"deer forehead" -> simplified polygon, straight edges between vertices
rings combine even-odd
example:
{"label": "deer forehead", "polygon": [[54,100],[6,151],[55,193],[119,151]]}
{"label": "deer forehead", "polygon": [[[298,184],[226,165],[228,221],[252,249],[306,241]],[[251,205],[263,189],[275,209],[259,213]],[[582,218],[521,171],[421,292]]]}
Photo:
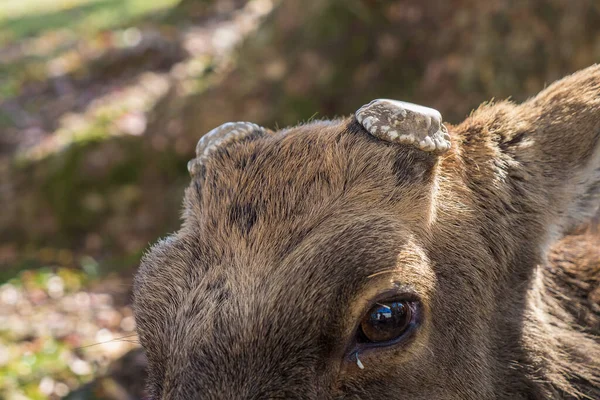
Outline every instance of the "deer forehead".
{"label": "deer forehead", "polygon": [[250,230],[260,231],[258,237],[272,231],[287,236],[296,231],[301,234],[302,230],[333,213],[366,210],[385,212],[413,221],[422,219],[427,212],[433,181],[433,167],[436,162],[436,157],[409,147],[383,141],[373,137],[354,119],[347,120],[318,122],[274,133],[240,143],[231,143],[225,149],[214,149],[208,158],[203,155],[201,176],[194,175],[194,185],[188,190],[186,214],[191,224],[199,224],[215,234],[246,236]]}
{"label": "deer forehead", "polygon": [[[199,142],[201,164],[192,164],[194,173],[201,167],[201,176],[194,175],[194,184],[187,191],[183,234],[194,238],[193,243],[203,243],[222,259],[213,260],[211,268],[219,268],[231,272],[229,278],[233,284],[239,279],[260,279],[272,281],[273,287],[286,282],[286,277],[278,281],[270,274],[294,270],[300,283],[303,274],[319,277],[320,282],[357,280],[357,285],[362,284],[365,277],[396,266],[398,255],[407,239],[426,236],[432,192],[432,166],[437,159],[416,149],[374,138],[355,118],[337,121],[322,121],[269,134],[245,123],[222,126],[211,133],[209,138]],[[229,141],[224,150],[208,150],[213,136],[220,142]],[[252,140],[237,141],[244,126],[254,136]],[[232,126],[236,135],[224,137],[223,132]],[[388,254],[386,261],[380,259]]]}

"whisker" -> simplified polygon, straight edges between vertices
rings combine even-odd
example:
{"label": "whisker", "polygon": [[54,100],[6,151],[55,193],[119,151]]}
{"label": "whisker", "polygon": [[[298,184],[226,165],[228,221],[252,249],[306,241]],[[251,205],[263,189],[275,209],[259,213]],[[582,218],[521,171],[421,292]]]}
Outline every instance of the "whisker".
{"label": "whisker", "polygon": [[120,339],[128,338],[136,336],[138,336],[137,333],[134,333],[130,334],[118,337],[113,339],[113,340]]}
{"label": "whisker", "polygon": [[378,272],[370,275],[366,278],[372,278],[376,276],[388,273],[393,273],[398,272],[397,269],[391,269],[389,270],[380,271]]}
{"label": "whisker", "polygon": [[136,334],[130,334],[132,335],[127,335],[122,337],[114,338],[113,339],[102,342],[95,343],[90,345],[82,346],[73,349],[78,350],[95,346],[99,345],[113,342],[118,341],[130,343],[135,344],[139,344],[139,340],[133,339],[128,339],[138,335]]}

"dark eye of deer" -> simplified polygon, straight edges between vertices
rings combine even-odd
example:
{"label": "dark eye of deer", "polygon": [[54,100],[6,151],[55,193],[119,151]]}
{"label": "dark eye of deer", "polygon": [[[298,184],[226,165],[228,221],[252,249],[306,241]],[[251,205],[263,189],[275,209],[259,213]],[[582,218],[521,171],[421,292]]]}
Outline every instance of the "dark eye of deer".
{"label": "dark eye of deer", "polygon": [[359,340],[363,342],[379,343],[391,341],[400,337],[403,333],[407,331],[412,320],[412,310],[409,302],[405,301],[393,301],[389,302],[378,302],[363,318],[360,325],[360,329]]}

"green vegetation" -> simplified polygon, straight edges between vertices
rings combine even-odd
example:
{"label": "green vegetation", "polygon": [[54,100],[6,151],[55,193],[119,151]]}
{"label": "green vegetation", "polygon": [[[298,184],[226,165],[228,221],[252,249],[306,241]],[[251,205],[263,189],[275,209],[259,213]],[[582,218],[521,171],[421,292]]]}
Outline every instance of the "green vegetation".
{"label": "green vegetation", "polygon": [[74,36],[87,35],[92,35],[102,30],[112,29],[140,19],[150,13],[167,9],[176,4],[178,0],[32,0],[4,0],[0,12],[0,45],[50,33],[59,30],[68,30]]}

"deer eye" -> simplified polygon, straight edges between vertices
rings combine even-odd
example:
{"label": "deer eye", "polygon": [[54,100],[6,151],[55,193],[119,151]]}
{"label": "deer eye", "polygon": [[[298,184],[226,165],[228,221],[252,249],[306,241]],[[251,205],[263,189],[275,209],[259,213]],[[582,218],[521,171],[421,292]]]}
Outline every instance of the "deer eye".
{"label": "deer eye", "polygon": [[410,327],[413,320],[413,304],[409,301],[390,301],[386,302],[379,302],[375,304],[363,318],[360,324],[358,335],[358,341],[365,343],[376,343],[381,344],[392,341],[401,337]]}

